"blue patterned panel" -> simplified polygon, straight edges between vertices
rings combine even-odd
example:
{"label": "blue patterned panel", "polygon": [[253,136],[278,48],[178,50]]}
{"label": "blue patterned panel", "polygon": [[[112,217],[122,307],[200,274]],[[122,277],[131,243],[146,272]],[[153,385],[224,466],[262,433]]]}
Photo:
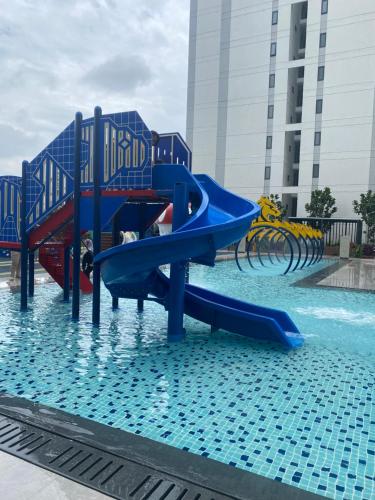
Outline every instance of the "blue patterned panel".
{"label": "blue patterned panel", "polygon": [[[144,189],[151,188],[152,183],[151,170],[151,133],[137,112],[127,112],[107,115],[102,116],[100,130],[100,139],[101,185],[103,189]],[[63,132],[29,163],[27,174],[27,226],[28,230],[48,217],[57,207],[70,198],[73,192],[74,170],[74,121]],[[94,122],[93,117],[82,121],[81,172],[81,182],[82,190],[89,190],[93,188],[93,130]]]}
{"label": "blue patterned panel", "polygon": [[151,169],[151,133],[138,113],[134,112],[119,113],[107,115],[103,115],[101,122],[101,158],[103,167],[101,171],[101,184],[103,188],[110,189],[146,189],[151,188],[152,184]]}
{"label": "blue patterned panel", "polygon": [[73,122],[61,133],[40,153],[29,163],[27,171],[27,194],[26,199],[27,221],[27,228],[29,229],[33,226],[42,222],[49,214],[70,197],[73,191],[74,151],[74,122]]}
{"label": "blue patterned panel", "polygon": [[167,133],[165,134],[160,134],[160,139],[158,144],[156,147],[156,158],[164,163],[173,164],[181,164],[185,165],[191,171],[191,152],[185,141],[184,141],[179,133]]}
{"label": "blue patterned panel", "polygon": [[2,176],[0,179],[0,241],[7,242],[18,242],[20,235],[20,215],[21,193],[21,178],[14,176]]}

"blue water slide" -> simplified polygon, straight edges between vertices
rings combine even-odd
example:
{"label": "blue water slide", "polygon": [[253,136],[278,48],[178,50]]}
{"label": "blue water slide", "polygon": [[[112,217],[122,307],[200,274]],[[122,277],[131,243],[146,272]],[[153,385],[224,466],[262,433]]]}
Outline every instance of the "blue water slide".
{"label": "blue water slide", "polygon": [[[99,254],[95,260],[101,263],[102,278],[107,288],[114,297],[146,299],[151,296],[168,310],[170,283],[168,278],[159,270],[159,266],[188,260],[210,266],[214,265],[217,250],[237,241],[247,233],[251,223],[259,215],[259,208],[257,204],[239,197],[227,191],[206,175],[192,175],[183,165],[156,165],[153,170],[153,188],[162,196],[172,198],[174,185],[179,181],[187,184],[194,212],[184,225],[169,235],[151,238],[111,248]],[[279,342],[290,349],[303,345],[303,338],[296,326],[285,312],[248,303],[213,292],[190,284],[185,285],[184,312],[194,318],[210,325],[213,330],[222,329],[248,337]]]}

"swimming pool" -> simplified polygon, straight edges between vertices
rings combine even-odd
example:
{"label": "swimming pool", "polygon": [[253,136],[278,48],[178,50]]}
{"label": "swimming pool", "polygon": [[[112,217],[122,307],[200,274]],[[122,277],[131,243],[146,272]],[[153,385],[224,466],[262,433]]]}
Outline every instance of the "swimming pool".
{"label": "swimming pool", "polygon": [[326,266],[326,262],[288,276],[265,276],[263,271],[240,274],[234,262],[221,262],[213,270],[198,265],[191,268],[191,282],[260,304],[283,309],[289,312],[305,336],[306,342],[302,349],[287,353],[281,347],[222,332],[211,333],[207,326],[186,317],[187,338],[182,343],[166,343],[166,312],[155,303],[146,303],[144,314],[137,314],[135,301],[120,301],[120,311],[111,312],[109,294],[103,289],[101,329],[91,327],[91,297],[83,297],[80,324],[70,322],[70,307],[62,303],[62,294],[55,284],[37,287],[29,314],[19,315],[19,294],[1,293],[2,326],[0,336],[0,390],[126,430],[284,482],[319,494],[337,498],[369,499],[375,497],[375,433],[374,400],[375,294],[289,286],[297,280]]}

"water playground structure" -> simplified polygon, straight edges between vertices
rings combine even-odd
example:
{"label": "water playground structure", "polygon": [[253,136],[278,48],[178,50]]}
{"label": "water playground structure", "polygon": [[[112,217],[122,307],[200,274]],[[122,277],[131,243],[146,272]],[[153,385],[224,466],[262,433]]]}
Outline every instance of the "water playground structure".
{"label": "water playground structure", "polygon": [[[308,225],[282,220],[282,214],[276,203],[263,195],[257,202],[261,210],[259,216],[253,220],[249,231],[246,236],[244,251],[247,261],[251,268],[256,268],[257,264],[263,267],[278,265],[277,269],[282,268],[282,274],[286,274],[316,263],[321,260],[324,252],[324,233]],[[239,269],[244,270],[240,256],[240,242],[238,242],[235,249],[236,262]]]}
{"label": "water playground structure", "polygon": [[[141,312],[145,301],[151,300],[163,306],[168,313],[168,339],[177,340],[184,337],[183,314],[210,325],[212,332],[221,329],[249,337],[278,342],[288,348],[300,347],[304,339],[286,312],[244,302],[185,282],[185,269],[188,262],[214,267],[217,250],[237,242],[247,234],[252,223],[258,218],[260,211],[258,204],[239,197],[224,189],[208,176],[190,173],[191,152],[178,133],[153,135],[136,111],[103,115],[98,106],[93,117],[83,120],[80,113],[53,141],[30,162],[22,162],[22,177],[0,176],[0,247],[21,252],[21,311],[28,312],[28,296],[34,296],[34,259],[38,249],[40,263],[62,289],[64,301],[69,302],[72,288],[72,320],[79,320],[80,292],[92,294],[92,321],[97,327],[100,323],[100,291],[101,278],[112,296],[112,307],[117,310],[120,298],[135,299]],[[94,266],[92,283],[80,270],[81,237],[89,231],[93,233]],[[172,233],[157,237],[145,237],[148,229],[172,201],[173,205]],[[252,227],[249,241],[253,241],[253,232],[262,229],[263,238],[257,237],[258,246],[264,238],[278,241],[272,232],[281,233],[286,240],[287,229],[268,227],[265,233],[262,226]],[[134,231],[139,233],[139,240],[121,246],[119,239],[120,231]],[[112,247],[102,251],[102,236],[103,232],[112,232]],[[170,263],[170,278],[159,269]]]}

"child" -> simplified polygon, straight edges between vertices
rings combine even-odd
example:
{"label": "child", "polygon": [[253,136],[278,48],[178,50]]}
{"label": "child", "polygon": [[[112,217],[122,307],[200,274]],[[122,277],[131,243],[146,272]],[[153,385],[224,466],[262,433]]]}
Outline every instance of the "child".
{"label": "child", "polygon": [[82,270],[85,275],[90,279],[90,275],[93,270],[93,244],[91,240],[87,238],[84,242],[84,243],[87,249],[83,256],[82,261]]}

